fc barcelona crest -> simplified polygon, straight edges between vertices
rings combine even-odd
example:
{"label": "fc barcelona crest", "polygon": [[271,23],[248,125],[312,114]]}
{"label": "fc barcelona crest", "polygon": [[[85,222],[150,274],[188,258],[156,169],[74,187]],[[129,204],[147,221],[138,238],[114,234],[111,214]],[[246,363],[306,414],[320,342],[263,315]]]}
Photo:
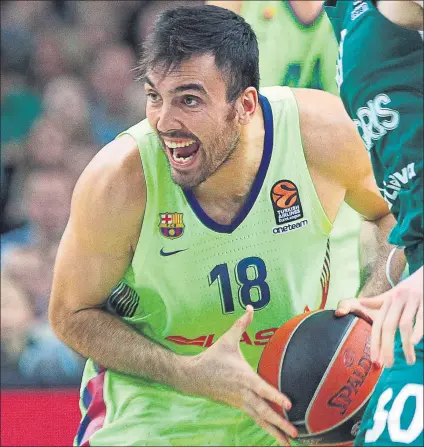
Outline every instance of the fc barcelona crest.
{"label": "fc barcelona crest", "polygon": [[160,213],[160,219],[159,228],[162,235],[167,238],[171,239],[175,239],[181,237],[184,231],[183,213]]}

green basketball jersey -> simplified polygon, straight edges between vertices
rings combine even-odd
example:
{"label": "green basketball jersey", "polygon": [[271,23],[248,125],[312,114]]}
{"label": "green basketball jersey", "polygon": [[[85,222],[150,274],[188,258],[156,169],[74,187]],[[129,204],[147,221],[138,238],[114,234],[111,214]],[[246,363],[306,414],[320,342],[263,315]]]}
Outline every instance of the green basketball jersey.
{"label": "green basketball jersey", "polygon": [[257,36],[260,58],[261,87],[278,85],[320,89],[337,94],[337,87],[335,81],[334,74],[337,55],[337,44],[330,24],[324,12],[320,13],[313,23],[305,24],[296,16],[288,1],[251,1],[243,0],[241,14],[252,27]]}
{"label": "green basketball jersey", "polygon": [[411,272],[423,265],[423,73],[423,48],[422,35],[418,32],[396,25],[384,17],[378,10],[373,1],[326,1],[326,11],[333,25],[339,44],[339,54],[337,76],[341,97],[349,114],[354,121],[367,149],[370,154],[377,183],[397,220],[397,225],[392,232],[389,239],[391,243],[406,247],[406,253]]}
{"label": "green basketball jersey", "polygon": [[[302,146],[297,105],[291,89],[287,87],[264,88],[260,97],[264,117],[265,133],[263,157],[249,196],[244,206],[231,225],[220,225],[207,216],[191,192],[183,190],[172,182],[167,161],[158,139],[146,120],[129,129],[126,133],[133,136],[139,148],[147,186],[147,201],[141,234],[132,262],[123,279],[108,298],[108,307],[146,337],[178,354],[191,355],[200,353],[213,344],[243,313],[248,304],[254,305],[255,313],[253,321],[241,339],[241,351],[255,371],[264,346],[278,327],[289,319],[309,309],[334,308],[337,303],[328,301],[330,253],[328,241],[332,226],[320,203],[307,167]],[[88,360],[82,383],[81,406],[83,417],[76,441],[77,445],[122,445],[124,437],[126,445],[272,445],[276,442],[240,410],[196,396],[186,396],[161,384],[107,370]]]}
{"label": "green basketball jersey", "polygon": [[232,325],[236,318],[242,315],[246,306],[251,303],[256,311],[254,320],[242,342],[242,351],[255,369],[263,347],[273,330],[288,319],[307,310],[326,306],[328,242],[331,225],[320,204],[307,168],[301,143],[297,106],[290,88],[275,87],[265,89],[261,100],[265,121],[265,139],[263,156],[258,173],[244,207],[231,225],[220,225],[206,215],[190,190],[185,191],[175,185],[170,177],[167,158],[160,149],[156,136],[145,121],[126,131],[138,142],[147,186],[147,202],[140,240],[130,268],[123,279],[140,297],[140,304],[129,321],[150,338],[180,354],[197,354],[209,346]]}

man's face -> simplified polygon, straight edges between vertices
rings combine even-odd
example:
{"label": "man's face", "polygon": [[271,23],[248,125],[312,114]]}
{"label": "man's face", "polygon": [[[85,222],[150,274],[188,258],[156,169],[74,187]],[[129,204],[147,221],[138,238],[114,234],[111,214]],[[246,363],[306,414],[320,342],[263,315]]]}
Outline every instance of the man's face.
{"label": "man's face", "polygon": [[153,70],[148,73],[145,88],[147,99],[146,115],[150,124],[157,134],[162,144],[163,149],[168,158],[172,178],[174,182],[184,188],[192,188],[199,185],[215,173],[222,164],[227,161],[238,145],[240,134],[240,128],[234,106],[228,103],[226,97],[226,85],[215,65],[214,57],[207,55],[193,57],[165,76],[158,70]]}

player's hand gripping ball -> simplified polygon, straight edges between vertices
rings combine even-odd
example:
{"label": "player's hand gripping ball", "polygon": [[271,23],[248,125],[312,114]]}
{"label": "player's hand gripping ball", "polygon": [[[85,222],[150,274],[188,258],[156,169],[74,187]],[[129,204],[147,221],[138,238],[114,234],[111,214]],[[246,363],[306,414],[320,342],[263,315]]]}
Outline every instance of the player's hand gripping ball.
{"label": "player's hand gripping ball", "polygon": [[351,445],[358,431],[362,415],[383,369],[370,362],[371,324],[351,314],[341,318],[335,317],[333,309],[302,314],[290,320],[280,327],[266,345],[259,363],[258,372],[264,379],[289,397],[293,407],[287,412],[281,408],[274,408],[298,428],[299,435],[298,439],[308,445]]}

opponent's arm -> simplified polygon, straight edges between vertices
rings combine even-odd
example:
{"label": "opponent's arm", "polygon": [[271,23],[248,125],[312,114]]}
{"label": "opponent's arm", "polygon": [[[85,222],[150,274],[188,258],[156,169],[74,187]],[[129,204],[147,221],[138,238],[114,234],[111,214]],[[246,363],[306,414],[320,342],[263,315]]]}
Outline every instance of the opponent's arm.
{"label": "opponent's arm", "polygon": [[379,11],[388,19],[398,25],[417,30],[423,30],[424,25],[423,6],[424,1],[412,0],[385,0],[381,1],[378,1],[377,6]]}
{"label": "opponent's arm", "polygon": [[197,394],[242,409],[283,445],[289,445],[284,432],[292,436],[297,436],[296,428],[271,408],[269,401],[288,409],[290,405],[288,398],[258,376],[243,357],[239,348],[240,337],[253,319],[253,309],[248,306],[246,313],[211,347],[197,356],[180,356],[146,338],[118,317],[109,313],[104,306],[107,296],[123,276],[132,259],[139,236],[146,199],[144,179],[138,152],[131,137],[123,136],[100,151],[81,176],[74,191],[69,221],[58,250],[49,310],[49,319],[57,336],[76,351],[107,368],[138,377],[145,377],[167,385],[188,394]]}

